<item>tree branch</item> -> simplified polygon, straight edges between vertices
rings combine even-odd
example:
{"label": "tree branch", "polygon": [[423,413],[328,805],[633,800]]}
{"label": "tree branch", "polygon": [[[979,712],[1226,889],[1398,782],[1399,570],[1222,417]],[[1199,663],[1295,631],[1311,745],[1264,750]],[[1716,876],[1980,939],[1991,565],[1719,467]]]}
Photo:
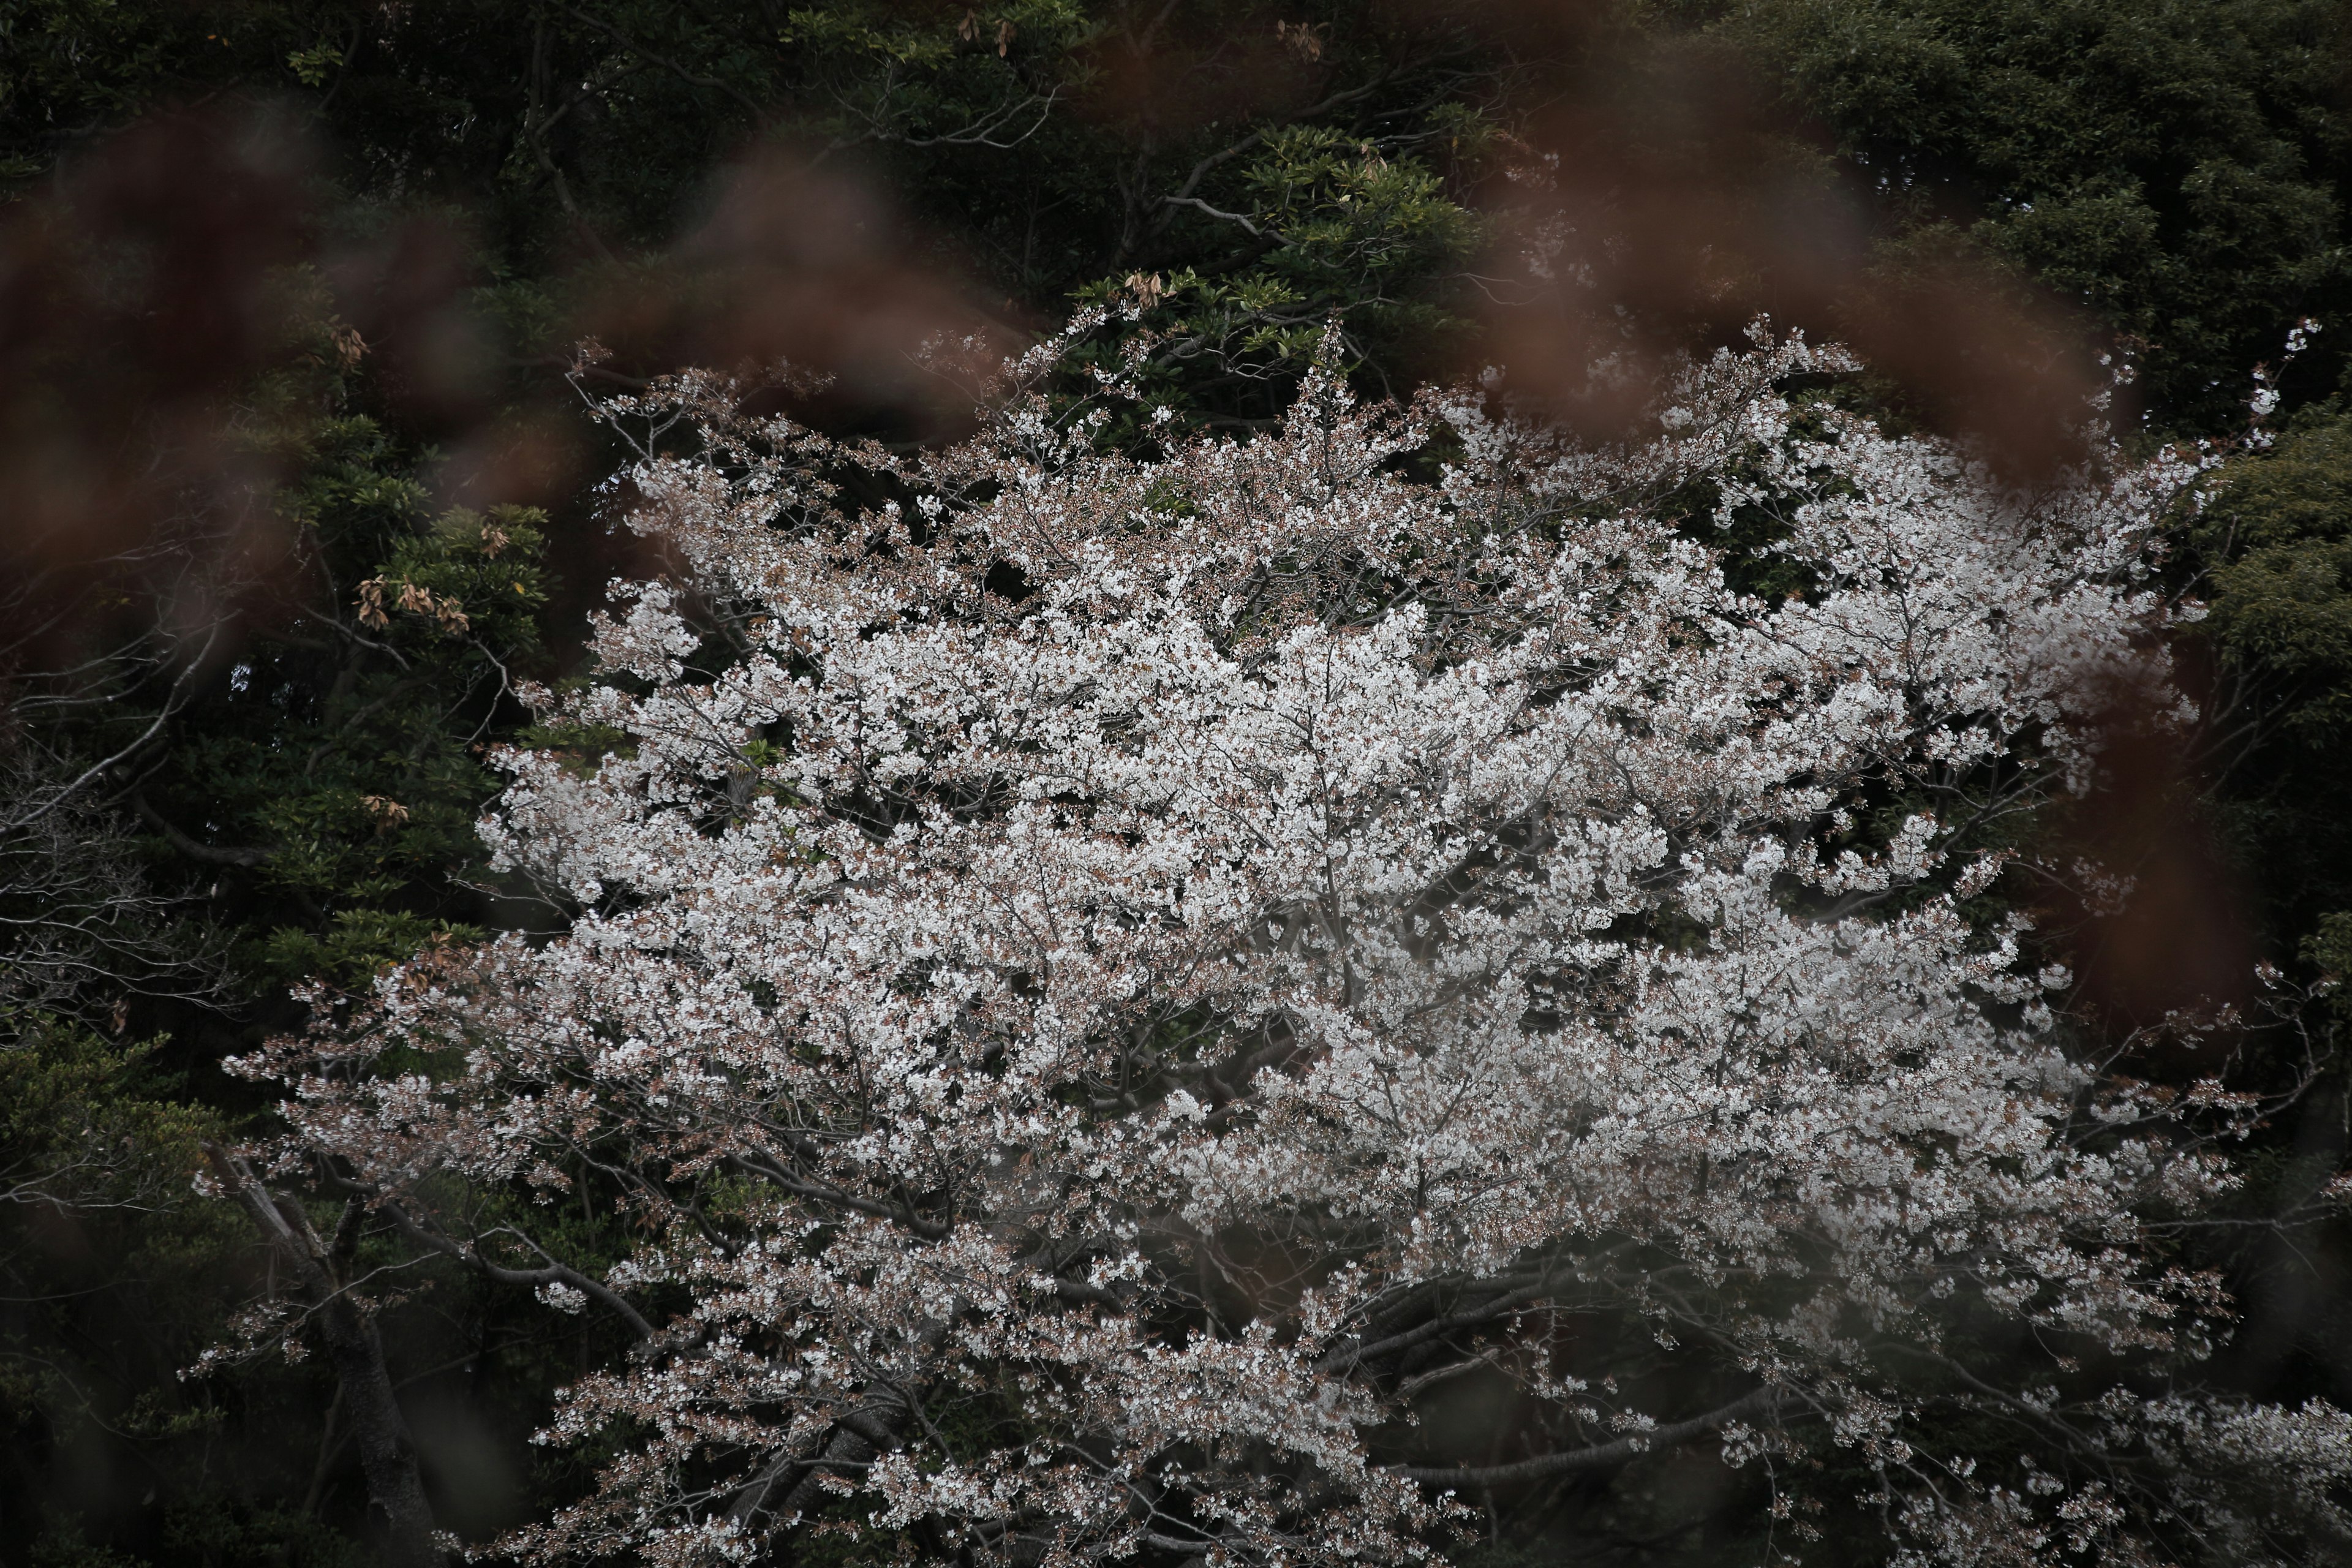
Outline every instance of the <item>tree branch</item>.
{"label": "tree branch", "polygon": [[262,863],[269,858],[269,850],[255,847],[222,848],[203,844],[180,830],[161,816],[140,791],[133,790],[128,801],[137,817],[163,837],[180,854],[201,862],[250,868]]}
{"label": "tree branch", "polygon": [[[416,1450],[395,1396],[373,1318],[331,1270],[335,1254],[300,1215],[269,1193],[243,1157],[208,1141],[203,1150],[219,1182],[258,1228],[266,1244],[298,1282],[311,1320],[318,1324],[337,1373],[340,1394],[358,1444],[371,1499],[385,1516],[389,1537],[385,1557],[388,1568],[444,1568],[446,1560],[436,1538],[435,1521],[422,1485]],[[355,1201],[347,1206],[337,1239],[355,1238],[361,1205]]]}
{"label": "tree branch", "polygon": [[1458,1489],[1517,1485],[1572,1472],[1616,1467],[1675,1446],[1753,1415],[1768,1414],[1777,1405],[1784,1391],[1769,1385],[1706,1414],[1601,1444],[1506,1464],[1482,1467],[1393,1467],[1393,1472],[1419,1483]]}

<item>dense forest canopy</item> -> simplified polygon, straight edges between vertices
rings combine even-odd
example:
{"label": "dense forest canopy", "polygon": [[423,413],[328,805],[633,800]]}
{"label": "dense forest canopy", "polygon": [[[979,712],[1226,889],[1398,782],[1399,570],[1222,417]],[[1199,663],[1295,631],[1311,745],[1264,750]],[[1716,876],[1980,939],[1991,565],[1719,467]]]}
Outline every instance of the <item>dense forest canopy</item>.
{"label": "dense forest canopy", "polygon": [[[1044,1559],[1186,1562],[1443,1552],[1457,1562],[2049,1561],[2344,1561],[2350,1474],[2318,1399],[2352,1408],[2344,1227],[2328,1208],[2348,1142],[2334,978],[2352,959],[2352,21],[2325,0],[1594,0],[318,3],[28,0],[0,12],[0,1563],[423,1563],[455,1539],[627,1562],[814,1520],[774,1561]],[[1773,1006],[1720,973],[1769,953],[1857,1046],[1836,1091],[1986,1205],[1918,1223],[1988,1248],[1940,1285],[1794,1121],[1684,1146],[1640,1118],[1605,1137],[1601,1086],[1720,1029],[1741,1040]],[[1357,723],[1348,832],[1428,874],[1311,899],[1271,848],[1237,871],[1156,788],[1295,772],[1297,757],[1233,715],[1294,711],[1308,630],[1387,627],[1318,723]],[[688,1001],[753,1032],[863,989],[966,1034],[953,1105],[873,1099],[855,1052],[748,1058],[702,1121],[616,1068],[562,1130],[517,1110],[574,1089],[600,1030],[660,1042]],[[1373,1048],[1412,1038],[1432,1101],[1502,1093],[1462,1056],[1469,1037],[1576,1055],[1580,1079],[1511,1089],[1560,1144],[1362,1106]],[[909,967],[782,966],[837,905],[743,856],[845,865],[931,813],[978,837],[868,867]],[[831,1363],[786,1397],[746,1289],[825,1300],[813,1345],[895,1331],[894,1394]],[[1855,566],[1860,518],[1943,573],[1935,670],[1878,668],[1893,577]],[[1037,906],[1145,955],[1128,979],[1054,977],[989,921],[1045,866]],[[877,709],[930,741],[877,752],[788,686],[851,668],[901,694],[967,682],[961,709]],[[1628,760],[1623,789],[1476,772],[1583,704]],[[950,1345],[934,1289],[872,1226],[913,1237],[1024,1303]],[[1213,984],[1137,934],[1171,909],[1201,942],[1212,878],[1290,934],[1233,933]],[[1057,1121],[1026,1152],[1055,1198],[991,1176],[981,1109]],[[1743,1047],[1743,1106],[1795,1118],[1794,1033]],[[1807,1269],[1848,1280],[1859,1361],[1797,1333]],[[1189,583],[1257,582],[1250,614],[1124,598],[1135,562]],[[1256,1378],[1297,1405],[1227,1433],[1163,1415]],[[1742,638],[1809,647],[1895,704],[1870,719]],[[1005,1065],[1061,1011],[1118,1018],[1128,1044]],[[1545,993],[1506,1026],[1412,967]],[[1954,1085],[1999,1083],[2022,1145],[1978,1144]],[[725,762],[663,725],[726,693]],[[1150,723],[1158,774],[1077,784]],[[1924,1431],[1982,1468],[1928,1486],[1906,1455]],[[937,1147],[856,1153],[879,1104]],[[1146,1503],[1104,1489],[1119,1466],[1179,1466]],[[1192,669],[1191,697],[1119,686],[1155,658]],[[1899,992],[1940,1035],[1857,1021]],[[1289,805],[1235,817],[1265,844],[1297,842]],[[1183,859],[1090,866],[1089,835]],[[2003,1292],[2037,1266],[2072,1281],[2038,1307]],[[1024,666],[1048,623],[1090,664]],[[645,874],[667,853],[713,857],[696,885]],[[1594,1172],[1575,1222],[1547,1160]],[[1469,1137],[1502,1167],[1411,1163]],[[1176,1167],[1201,1173],[1186,1207],[1143,1191]],[[783,1236],[805,1251],[772,1278],[744,1260]],[[1023,680],[1088,694],[1049,721]],[[2052,1219],[2072,1204],[2128,1268]]]}

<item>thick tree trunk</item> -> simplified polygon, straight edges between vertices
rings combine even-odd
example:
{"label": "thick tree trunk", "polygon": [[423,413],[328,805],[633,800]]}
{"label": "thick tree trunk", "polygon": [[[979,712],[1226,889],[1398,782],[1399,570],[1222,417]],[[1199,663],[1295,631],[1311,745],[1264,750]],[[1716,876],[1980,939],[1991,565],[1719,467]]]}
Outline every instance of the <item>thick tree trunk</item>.
{"label": "thick tree trunk", "polygon": [[317,1317],[344,1393],[346,1409],[373,1501],[385,1514],[388,1534],[387,1568],[443,1568],[445,1556],[435,1540],[433,1515],[424,1492],[415,1448],[395,1398],[374,1322],[356,1309],[348,1295],[337,1293]]}
{"label": "thick tree trunk", "polygon": [[[757,1529],[766,1521],[788,1521],[825,1502],[828,1495],[824,1478],[847,1470],[861,1471],[880,1453],[894,1446],[908,1412],[904,1403],[887,1392],[877,1391],[864,1405],[845,1415],[815,1458],[808,1459],[780,1459],[747,1484],[736,1496],[727,1513],[737,1524]],[[756,1561],[769,1568],[786,1568],[800,1558],[791,1540],[771,1540],[767,1552]]]}
{"label": "thick tree trunk", "polygon": [[423,1486],[415,1446],[397,1403],[374,1321],[338,1278],[340,1257],[356,1237],[359,1205],[348,1206],[335,1248],[329,1248],[300,1212],[272,1195],[243,1160],[216,1145],[206,1145],[208,1157],[223,1184],[247,1212],[295,1281],[338,1376],[343,1409],[358,1447],[372,1501],[383,1516],[386,1531],[385,1568],[446,1568]]}

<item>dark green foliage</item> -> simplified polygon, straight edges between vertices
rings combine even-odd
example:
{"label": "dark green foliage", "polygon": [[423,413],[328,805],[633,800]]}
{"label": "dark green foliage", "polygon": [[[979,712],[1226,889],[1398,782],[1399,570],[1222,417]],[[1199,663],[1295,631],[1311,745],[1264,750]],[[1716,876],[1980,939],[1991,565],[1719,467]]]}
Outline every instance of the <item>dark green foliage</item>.
{"label": "dark green foliage", "polygon": [[[2267,448],[2258,444],[2224,462],[2181,516],[2177,564],[2189,592],[2206,602],[2209,614],[2182,638],[2185,674],[2205,708],[2201,754],[2190,759],[2186,776],[2204,787],[2192,813],[2217,838],[2231,885],[2214,890],[2250,928],[2254,950],[2323,991],[2296,1016],[2297,1033],[2331,1050],[2341,1044],[2345,1000],[2324,987],[2352,972],[2352,425],[2333,399],[2305,409]],[[2345,1064],[2334,1059],[2309,1099],[2247,1150],[2248,1182],[2237,1218],[2244,1230],[2194,1240],[2189,1256],[2229,1274],[2246,1306],[2246,1328],[2231,1354],[2247,1385],[2264,1392],[2352,1397],[2345,1308],[2352,1241],[2340,1218],[2322,1218],[2312,1201],[2347,1158]],[[2241,1064],[2244,1076],[2279,1080],[2292,1069],[2293,1039],[2276,1037]],[[2275,1232],[2263,1223],[2272,1216],[2294,1216]]]}
{"label": "dark green foliage", "polygon": [[2210,615],[2191,635],[2213,678],[2213,774],[2221,786],[2221,813],[2235,861],[2260,901],[2258,912],[2272,951],[2286,960],[2321,935],[2323,921],[2352,909],[2352,816],[2344,810],[2346,781],[2352,776],[2352,419],[2325,408],[2314,410],[2268,452],[2234,458],[2221,470],[2200,510],[2183,530],[2183,544],[2203,574],[2196,590],[2210,602]]}
{"label": "dark green foliage", "polygon": [[[527,508],[436,510],[428,496],[433,458],[355,408],[356,348],[341,365],[327,355],[302,355],[255,389],[236,440],[288,478],[269,493],[269,538],[230,645],[119,772],[122,801],[149,829],[163,864],[204,877],[208,910],[243,935],[238,959],[258,1002],[313,975],[349,988],[441,934],[479,934],[482,897],[457,885],[482,859],[473,824],[497,787],[478,752],[520,714],[509,690],[524,662],[539,656],[545,517]],[[131,671],[109,701],[83,704],[70,715],[83,752],[107,755],[149,728],[161,675]],[[329,346],[352,342],[330,318],[311,329]],[[285,1011],[266,1006],[261,1017],[282,1024]]]}
{"label": "dark green foliage", "polygon": [[2351,37],[2341,5],[2313,0],[1762,0],[1725,11],[1716,25],[1784,82],[1790,100],[1828,127],[1841,165],[1895,226],[1889,264],[1958,242],[2032,278],[2134,348],[2148,404],[2163,427],[2209,433],[2234,422],[2254,363],[2276,360],[2285,328],[2304,314],[2335,321],[2352,302],[2352,248],[2347,248],[2344,192],[2352,132],[2342,101]]}
{"label": "dark green foliage", "polygon": [[[1465,265],[1478,238],[1476,221],[1430,168],[1409,157],[1388,158],[1372,142],[1328,127],[1291,126],[1271,133],[1241,172],[1242,212],[1211,220],[1197,248],[1216,258],[1168,273],[1136,271],[1078,289],[1081,302],[1137,305],[1144,329],[1165,342],[1143,378],[1148,395],[1184,415],[1215,416],[1229,405],[1264,423],[1277,417],[1288,384],[1321,353],[1332,323],[1343,322],[1343,369],[1364,370],[1392,394],[1410,387],[1400,379],[1412,363],[1466,331],[1468,323],[1420,284]],[[1107,361],[1117,350],[1112,342],[1098,350]]]}
{"label": "dark green foliage", "polygon": [[240,1288],[236,1217],[198,1199],[190,1186],[200,1160],[198,1142],[219,1131],[215,1114],[188,1101],[187,1084],[156,1068],[154,1045],[114,1046],[82,1026],[37,1018],[0,1055],[0,1177],[8,1201],[0,1205],[0,1419],[8,1433],[5,1496],[20,1550],[44,1531],[49,1561],[104,1561],[70,1550],[80,1528],[76,1510],[104,1503],[109,1472],[154,1454],[183,1462],[220,1438],[227,1414],[203,1386],[182,1386],[173,1374],[202,1352],[218,1300]]}
{"label": "dark green foliage", "polygon": [[452,882],[480,859],[473,825],[496,786],[476,752],[510,717],[499,709],[509,670],[535,652],[542,518],[520,508],[425,516],[420,486],[383,479],[383,438],[367,420],[343,420],[321,433],[313,479],[295,495],[324,574],[351,591],[349,601],[255,644],[207,701],[188,710],[184,741],[152,796],[166,817],[199,816],[226,840],[267,847],[244,925],[271,921],[257,959],[279,984],[319,975],[346,988],[363,984],[377,967],[439,939],[478,936],[480,903]]}

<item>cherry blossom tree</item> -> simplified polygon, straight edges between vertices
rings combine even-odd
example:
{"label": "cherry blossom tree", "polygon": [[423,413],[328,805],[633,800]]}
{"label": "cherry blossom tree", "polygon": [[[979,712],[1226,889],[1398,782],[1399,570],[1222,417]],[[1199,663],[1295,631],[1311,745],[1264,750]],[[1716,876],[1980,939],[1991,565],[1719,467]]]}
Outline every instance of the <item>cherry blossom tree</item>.
{"label": "cherry blossom tree", "polygon": [[[918,1560],[1062,1564],[1436,1563],[1498,1497],[1593,1503],[1629,1466],[1697,1464],[1756,1498],[1774,1561],[1826,1529],[1866,1529],[1901,1563],[2329,1560],[2351,1541],[2352,1419],[2329,1406],[2260,1407],[2200,1387],[2197,1369],[2231,1319],[2217,1281],[2178,1266],[2178,1237],[2233,1184],[2228,1142],[2265,1107],[2219,1079],[2137,1082],[2053,1005],[2067,983],[2000,889],[2041,808],[2097,777],[2096,711],[2171,710],[2150,529],[2196,473],[2191,459],[2093,460],[2027,489],[1937,440],[1896,436],[1791,388],[1854,370],[1842,353],[1759,331],[1754,349],[1687,364],[1638,439],[1580,446],[1460,389],[1369,409],[1318,375],[1274,434],[1165,439],[1142,455],[1098,449],[1117,377],[1075,412],[1039,392],[1055,345],[1024,362],[980,436],[910,458],[747,414],[742,385],[692,374],[599,407],[641,443],[629,522],[673,552],[675,579],[615,584],[585,684],[538,696],[546,743],[513,752],[490,842],[567,914],[555,935],[429,953],[241,1068],[286,1084],[291,1134],[265,1169],[320,1183],[415,1244],[535,1289],[551,1311],[617,1314],[638,1348],[572,1385],[541,1440],[608,1454],[593,1496],[505,1542],[526,1561],[751,1562],[830,1530]],[[634,1244],[615,1266],[585,1268],[475,1203],[497,1188],[618,1204]]]}

